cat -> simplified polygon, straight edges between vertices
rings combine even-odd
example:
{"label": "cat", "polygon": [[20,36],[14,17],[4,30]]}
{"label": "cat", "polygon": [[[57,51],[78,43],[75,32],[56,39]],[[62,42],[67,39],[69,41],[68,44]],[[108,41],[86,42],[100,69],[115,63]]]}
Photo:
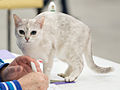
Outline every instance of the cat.
{"label": "cat", "polygon": [[87,25],[86,25],[80,21],[73,17],[69,15],[58,12],[56,12],[46,11],[36,16],[35,18],[31,19],[22,19],[16,15],[15,14],[13,15],[15,23],[15,33],[17,40],[17,44],[19,48],[20,48],[24,55],[27,55],[33,58],[38,59],[42,59],[43,61],[43,71],[49,78],[50,76],[50,72],[53,65],[53,59],[56,57],[61,60],[67,63],[68,65],[68,69],[64,72],[66,73],[57,74],[60,76],[64,78],[66,82],[71,82],[77,79],[77,78],[80,74],[82,71],[84,66],[82,54],[84,54],[87,62],[87,64],[90,68],[96,72],[101,73],[107,73],[112,71],[113,70],[112,67],[101,67],[96,65],[93,60],[91,48],[91,32]]}

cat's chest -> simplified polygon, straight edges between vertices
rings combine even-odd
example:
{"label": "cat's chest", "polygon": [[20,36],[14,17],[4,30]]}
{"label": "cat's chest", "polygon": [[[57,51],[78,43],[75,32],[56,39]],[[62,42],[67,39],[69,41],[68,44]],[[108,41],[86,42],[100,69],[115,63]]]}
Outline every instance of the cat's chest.
{"label": "cat's chest", "polygon": [[47,47],[41,46],[27,45],[28,46],[24,46],[26,47],[22,50],[23,54],[31,57],[37,59],[47,59],[48,55],[48,51]]}

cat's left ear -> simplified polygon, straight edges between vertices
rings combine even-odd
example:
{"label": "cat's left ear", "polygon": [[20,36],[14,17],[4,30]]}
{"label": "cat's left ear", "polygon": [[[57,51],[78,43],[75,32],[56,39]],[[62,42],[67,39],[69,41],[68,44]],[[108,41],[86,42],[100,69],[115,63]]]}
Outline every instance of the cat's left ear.
{"label": "cat's left ear", "polygon": [[40,19],[36,20],[36,24],[37,22],[39,24],[41,29],[42,29],[44,23],[45,17],[43,15]]}

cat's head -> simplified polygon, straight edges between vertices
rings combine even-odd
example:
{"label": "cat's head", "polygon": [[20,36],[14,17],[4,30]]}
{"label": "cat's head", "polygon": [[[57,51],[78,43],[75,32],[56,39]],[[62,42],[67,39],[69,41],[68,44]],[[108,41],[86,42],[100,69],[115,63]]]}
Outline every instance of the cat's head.
{"label": "cat's head", "polygon": [[13,16],[15,24],[15,34],[18,41],[22,43],[31,43],[35,42],[40,39],[40,36],[42,32],[44,21],[45,17],[41,17],[41,18],[37,20],[33,19],[22,19],[15,14]]}

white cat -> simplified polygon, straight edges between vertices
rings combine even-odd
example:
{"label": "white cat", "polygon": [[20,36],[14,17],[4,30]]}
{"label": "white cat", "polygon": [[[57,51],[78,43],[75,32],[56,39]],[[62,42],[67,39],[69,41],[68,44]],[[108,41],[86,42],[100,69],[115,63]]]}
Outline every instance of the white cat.
{"label": "white cat", "polygon": [[99,73],[107,73],[112,71],[112,68],[110,67],[105,67],[107,68],[97,66],[94,62],[92,57],[91,46],[91,37],[90,35],[91,33],[89,29],[85,24],[80,21],[69,15],[64,14],[59,12],[54,12],[46,11],[48,12],[44,12],[35,17],[35,18],[27,20],[28,19],[22,19],[18,17],[18,16],[14,14],[15,28],[15,33],[17,40],[17,44],[19,48],[20,48],[24,55],[27,55],[33,58],[38,59],[42,59],[43,61],[43,70],[45,74],[49,76],[50,75],[50,71],[52,67],[54,57],[56,57],[65,62],[69,65],[69,66],[65,73],[63,74],[57,74],[60,76],[65,78],[65,81],[70,82],[75,80],[83,70],[83,59],[82,54],[84,54],[88,65],[91,69]]}

